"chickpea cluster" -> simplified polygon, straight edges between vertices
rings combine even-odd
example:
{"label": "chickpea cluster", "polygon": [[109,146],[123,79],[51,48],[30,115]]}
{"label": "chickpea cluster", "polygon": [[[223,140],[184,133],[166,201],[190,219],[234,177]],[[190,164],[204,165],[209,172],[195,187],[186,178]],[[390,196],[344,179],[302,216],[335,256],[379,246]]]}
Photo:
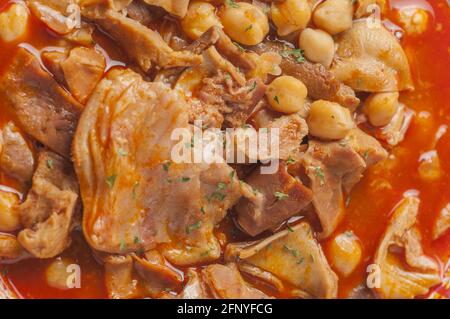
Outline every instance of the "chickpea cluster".
{"label": "chickpea cluster", "polygon": [[[250,1],[191,1],[187,15],[181,20],[181,25],[185,33],[193,40],[197,39],[212,26],[220,27],[237,45],[250,46],[256,45],[264,41],[270,31],[270,24],[274,27],[279,38],[290,41],[297,39],[298,51],[308,60],[313,63],[318,63],[327,69],[331,68],[335,55],[336,47],[334,38],[353,27],[354,4],[352,0],[327,0],[314,4],[307,0],[287,0],[280,2],[273,2],[260,5]],[[266,94],[269,107],[278,113],[289,114],[298,113],[306,117],[311,135],[321,139],[334,140],[344,138],[355,125],[352,113],[344,107],[336,103],[322,100],[307,103],[308,90],[303,82],[292,76],[281,75],[270,82]],[[369,96],[362,107],[362,111],[370,124],[376,127],[381,127],[390,123],[398,108],[398,92],[374,93]]]}

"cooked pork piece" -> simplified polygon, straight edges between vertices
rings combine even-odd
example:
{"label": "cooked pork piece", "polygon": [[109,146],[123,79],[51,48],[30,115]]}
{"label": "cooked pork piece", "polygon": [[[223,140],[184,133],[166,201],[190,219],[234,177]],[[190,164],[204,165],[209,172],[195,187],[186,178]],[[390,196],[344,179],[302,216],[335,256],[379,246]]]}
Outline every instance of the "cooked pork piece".
{"label": "cooked pork piece", "polygon": [[48,68],[58,82],[67,87],[70,92],[80,103],[85,104],[90,95],[93,91],[103,75],[106,65],[105,59],[102,54],[91,48],[76,47],[67,54],[63,52],[52,51],[43,53],[42,58],[43,62]]}
{"label": "cooked pork piece", "polygon": [[70,146],[82,106],[57,83],[52,76],[42,69],[38,59],[32,54],[21,47],[17,52],[12,63],[0,79],[0,92],[17,120],[17,124],[28,134],[43,144],[64,157],[70,157]]}
{"label": "cooked pork piece", "polygon": [[335,63],[332,67],[332,71],[338,79],[357,91],[374,92],[396,92],[404,90],[410,90],[414,88],[412,81],[410,69],[406,55],[396,38],[382,25],[373,25],[366,18],[355,22],[350,30],[344,32],[338,36],[336,41],[337,47]]}
{"label": "cooked pork piece", "polygon": [[129,299],[142,297],[141,292],[138,285],[138,281],[134,273],[133,260],[130,255],[112,255],[107,257],[103,260],[105,269],[105,282],[108,295],[109,298],[118,299]]}
{"label": "cooked pork piece", "polygon": [[262,174],[261,167],[253,171],[245,180],[251,188],[247,191],[235,207],[238,217],[237,219],[239,224],[246,232],[252,236],[257,235],[266,230],[276,226],[293,215],[297,214],[310,203],[313,198],[312,192],[302,184],[302,182],[289,174],[285,163],[280,161],[278,171],[274,174]]}
{"label": "cooked pork piece", "polygon": [[75,13],[74,11],[70,11],[70,7],[76,4],[77,0],[25,0],[28,2],[28,6],[33,14],[53,31],[59,34],[64,35],[69,34],[76,26],[76,21],[74,16],[69,15]]}
{"label": "cooked pork piece", "polygon": [[320,99],[332,101],[340,104],[352,110],[358,106],[360,102],[352,89],[341,82],[329,71],[325,67],[320,64],[314,64],[308,61],[298,61],[293,53],[294,49],[284,46],[280,43],[274,42],[265,42],[251,49],[260,54],[270,51],[279,53],[283,58],[280,66],[284,74],[296,77],[304,83],[308,90],[308,95],[315,99]]}
{"label": "cooked pork piece", "polygon": [[[413,298],[427,293],[431,287],[440,282],[439,269],[438,265],[435,260],[425,255],[421,245],[421,236],[416,224],[420,201],[414,197],[408,197],[403,199],[395,209],[385,233],[379,245],[374,259],[375,263],[380,269],[380,281],[379,285],[375,290],[382,298]],[[399,247],[404,254],[406,265],[398,252]]]}
{"label": "cooked pork piece", "polygon": [[74,216],[79,208],[78,205],[78,185],[71,164],[66,160],[53,152],[40,152],[37,169],[33,177],[32,187],[28,193],[25,201],[16,208],[20,214],[22,225],[26,228],[19,232],[18,239],[21,245],[34,256],[40,258],[51,258],[61,253],[71,243],[70,232],[74,224]]}
{"label": "cooked pork piece", "polygon": [[[227,164],[200,164],[172,163],[170,150],[177,145],[190,151],[194,143],[178,143],[170,138],[174,129],[184,129],[189,131],[187,105],[178,92],[158,83],[145,83],[139,75],[129,70],[112,70],[100,83],[89,101],[78,128],[74,145],[74,156],[77,174],[80,182],[84,207],[83,226],[86,238],[95,249],[111,253],[122,253],[135,251],[139,249],[149,250],[158,246],[168,260],[178,265],[193,264],[200,261],[214,260],[220,256],[220,247],[212,232],[214,225],[224,218],[228,208],[235,204],[241,195],[240,185]],[[134,239],[139,237],[139,245]]]}
{"label": "cooked pork piece", "polygon": [[32,150],[18,129],[13,122],[8,122],[1,131],[0,138],[0,170],[12,177],[17,178],[19,181],[28,183],[32,177],[34,169],[34,159]]}
{"label": "cooked pork piece", "polygon": [[332,233],[342,218],[344,213],[344,202],[342,188],[344,180],[350,180],[352,185],[359,180],[366,167],[364,160],[359,154],[348,145],[337,142],[328,142],[310,141],[308,150],[303,158],[303,163],[306,173],[310,180],[310,185],[313,195],[313,203],[322,227],[321,237],[327,237]]}
{"label": "cooked pork piece", "polygon": [[448,205],[441,209],[434,224],[433,229],[433,233],[432,238],[435,240],[445,235],[450,228],[450,204],[446,204]]}
{"label": "cooked pork piece", "polygon": [[[300,290],[306,292],[305,296],[311,296],[317,298],[336,298],[337,294],[337,283],[338,279],[335,273],[331,269],[319,244],[315,239],[311,228],[308,223],[303,222],[288,229],[275,234],[261,241],[247,244],[231,244],[227,246],[225,257],[228,260],[236,260],[241,270],[248,272],[251,269],[256,267],[272,274]],[[256,275],[253,270],[249,275]],[[258,278],[264,281],[267,277]]]}
{"label": "cooked pork piece", "polygon": [[190,0],[143,0],[146,4],[157,6],[162,8],[173,15],[182,18],[186,15],[189,3]]}
{"label": "cooked pork piece", "polygon": [[167,68],[183,66],[190,66],[200,64],[202,60],[201,56],[188,51],[174,51],[163,39],[159,33],[148,28],[137,21],[127,17],[121,13],[113,10],[102,10],[102,7],[95,7],[90,9],[87,7],[82,11],[85,17],[95,22],[121,46],[131,59],[139,65],[144,72],[148,72],[154,63],[159,68]]}
{"label": "cooked pork piece", "polygon": [[246,283],[239,272],[236,265],[231,263],[227,265],[216,264],[210,265],[203,269],[202,272],[204,278],[214,298],[229,299],[265,299],[269,298],[267,295]]}

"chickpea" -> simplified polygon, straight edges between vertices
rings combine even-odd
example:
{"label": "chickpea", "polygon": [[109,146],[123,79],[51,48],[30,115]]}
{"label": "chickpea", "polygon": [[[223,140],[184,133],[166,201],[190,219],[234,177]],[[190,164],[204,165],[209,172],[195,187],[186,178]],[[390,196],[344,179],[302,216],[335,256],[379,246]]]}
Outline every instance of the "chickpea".
{"label": "chickpea", "polygon": [[364,104],[363,111],[367,117],[370,123],[374,126],[384,126],[390,123],[398,108],[398,102],[399,92],[388,92],[386,93],[375,93],[370,95],[366,100]]}
{"label": "chickpea", "polygon": [[186,15],[181,21],[181,26],[183,30],[191,39],[195,40],[199,38],[203,33],[207,31],[210,27],[217,26],[221,27],[220,21],[215,12],[216,8],[211,4],[207,2],[201,1],[195,1],[190,4]]}
{"label": "chickpea", "polygon": [[305,100],[307,96],[307,89],[303,82],[291,76],[280,76],[271,82],[267,89],[266,96],[272,109],[276,111],[288,114],[294,113],[298,112],[304,108]]}
{"label": "chickpea", "polygon": [[311,9],[309,4],[307,0],[287,0],[280,3],[273,2],[271,6],[271,16],[273,22],[277,28],[277,32],[279,36],[285,36],[293,32],[297,31],[302,30],[306,27],[309,22],[311,18]]}
{"label": "chickpea", "polygon": [[362,251],[361,246],[356,236],[350,231],[337,235],[331,242],[330,247],[330,253],[331,261],[334,266],[339,273],[346,277],[352,273],[361,261]]}
{"label": "chickpea", "polygon": [[62,290],[66,290],[70,288],[68,282],[68,278],[71,273],[68,270],[68,266],[72,263],[67,259],[59,257],[54,260],[47,268],[45,273],[46,277],[47,284],[52,287]]}
{"label": "chickpea", "polygon": [[301,32],[299,39],[299,47],[303,50],[305,55],[309,60],[313,62],[320,63],[328,68],[331,64],[333,59],[335,50],[333,38],[327,33],[319,29],[315,30],[310,28],[307,28]]}
{"label": "chickpea", "polygon": [[15,205],[19,203],[19,199],[17,195],[10,192],[0,191],[0,231],[9,232],[17,230],[21,226],[20,220],[20,216],[14,208]]}
{"label": "chickpea", "polygon": [[3,41],[7,42],[11,42],[16,40],[25,34],[26,29],[28,21],[28,12],[24,5],[18,4],[13,4],[4,12],[0,13],[0,37]]}
{"label": "chickpea", "polygon": [[348,30],[352,27],[353,11],[353,4],[351,0],[327,0],[320,4],[315,10],[313,16],[313,21],[316,26],[332,35]]}
{"label": "chickpea", "polygon": [[310,112],[307,121],[310,130],[310,134],[323,139],[336,140],[344,138],[354,126],[354,123],[350,111],[337,103],[321,100],[311,103]]}
{"label": "chickpea", "polygon": [[232,40],[245,45],[255,45],[263,41],[269,31],[269,25],[267,16],[264,13],[261,8],[251,4],[243,2],[235,2],[234,5],[225,5],[220,11],[219,16],[225,32]]}

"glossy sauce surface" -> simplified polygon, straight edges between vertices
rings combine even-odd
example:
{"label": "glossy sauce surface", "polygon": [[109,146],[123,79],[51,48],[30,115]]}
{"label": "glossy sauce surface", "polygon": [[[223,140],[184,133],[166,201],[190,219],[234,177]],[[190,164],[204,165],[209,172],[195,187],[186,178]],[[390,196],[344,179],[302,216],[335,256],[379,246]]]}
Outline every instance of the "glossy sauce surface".
{"label": "glossy sauce surface", "polygon": [[[431,232],[436,216],[450,201],[450,120],[450,7],[445,0],[392,0],[386,18],[396,25],[400,25],[398,9],[411,5],[426,9],[429,18],[427,30],[419,35],[408,35],[404,33],[401,39],[401,43],[408,57],[412,70],[416,91],[401,94],[401,101],[416,113],[405,139],[401,144],[391,150],[391,157],[366,171],[364,179],[354,188],[348,201],[346,216],[336,233],[351,230],[359,238],[363,248],[363,261],[355,272],[348,278],[339,277],[339,297],[346,297],[351,289],[364,282],[366,275],[366,268],[371,262],[392,210],[406,191],[417,191],[421,200],[419,219],[419,224],[422,234],[425,252],[443,261],[449,260],[450,252],[450,233],[436,241],[431,241]],[[76,232],[71,246],[63,255],[81,266],[81,288],[62,291],[48,286],[44,277],[45,268],[52,261],[46,260],[28,260],[4,267],[3,274],[7,277],[12,288],[21,296],[27,298],[106,298],[102,267],[95,260],[80,233]],[[31,16],[26,37],[19,42],[27,43],[39,50],[45,47],[58,46],[60,39]],[[443,174],[439,180],[434,182],[427,182],[421,179],[418,172],[420,154],[435,149],[439,155]],[[9,64],[18,43],[8,44],[0,42],[0,73]],[[95,38],[112,59],[124,61],[121,53],[107,38],[98,33]],[[227,237],[234,240],[245,239],[234,227],[228,217],[220,229],[226,233]],[[0,125],[10,119],[0,96]],[[0,173],[0,184],[12,187],[19,187],[15,182]],[[9,5],[7,0],[0,0],[0,12]],[[328,240],[322,243],[326,253],[329,245]],[[436,142],[436,136],[439,131],[444,132]]]}

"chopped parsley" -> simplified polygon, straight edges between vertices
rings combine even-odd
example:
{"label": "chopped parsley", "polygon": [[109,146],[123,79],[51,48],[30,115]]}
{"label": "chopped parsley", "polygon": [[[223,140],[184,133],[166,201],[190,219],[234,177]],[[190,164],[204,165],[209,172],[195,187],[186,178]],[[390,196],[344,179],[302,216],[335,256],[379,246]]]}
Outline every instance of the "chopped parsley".
{"label": "chopped parsley", "polygon": [[202,214],[206,214],[206,212],[203,206],[200,208],[200,210]]}
{"label": "chopped parsley", "polygon": [[245,50],[244,46],[243,48],[239,43],[233,41],[233,44],[237,47],[239,51],[244,52]]}
{"label": "chopped parsley", "polygon": [[117,178],[117,174],[113,174],[109,176],[108,176],[106,180],[106,182],[109,188],[113,188],[116,180]]}
{"label": "chopped parsley", "polygon": [[181,182],[186,182],[190,181],[191,178],[189,177],[182,177],[181,180]]}
{"label": "chopped parsley", "polygon": [[300,49],[291,49],[287,48],[281,52],[281,56],[285,58],[289,58],[290,57],[294,58],[297,62],[301,63],[305,61],[304,55],[304,51]]}
{"label": "chopped parsley", "polygon": [[140,238],[137,236],[135,236],[134,239],[134,243],[136,244],[140,244],[141,242]]}
{"label": "chopped parsley", "polygon": [[127,250],[127,245],[125,241],[126,240],[121,240],[120,243],[119,247],[120,251],[123,251]]}
{"label": "chopped parsley", "polygon": [[292,164],[296,162],[296,160],[295,160],[290,156],[289,156],[286,162],[288,165]]}
{"label": "chopped parsley", "polygon": [[118,150],[118,154],[123,157],[129,156],[128,155],[128,151],[127,153],[124,149],[120,148]]}
{"label": "chopped parsley", "polygon": [[199,221],[198,222],[193,224],[186,227],[186,233],[189,234],[193,231],[196,230],[197,230],[201,227],[202,223],[203,222]]}
{"label": "chopped parsley", "polygon": [[290,196],[289,195],[281,192],[275,192],[274,195],[278,201],[281,201],[286,199]]}
{"label": "chopped parsley", "polygon": [[292,248],[285,244],[283,246],[284,250],[291,254],[292,256],[296,257],[300,256],[299,255],[297,250]]}
{"label": "chopped parsley", "polygon": [[288,224],[286,224],[287,230],[290,232],[294,232],[293,228]]}
{"label": "chopped parsley", "polygon": [[234,169],[233,171],[231,171],[229,175],[231,179],[234,179],[235,173]]}
{"label": "chopped parsley", "polygon": [[273,100],[274,99],[278,104],[280,104],[279,97],[278,96],[274,96]]}
{"label": "chopped parsley", "polygon": [[233,0],[226,0],[226,4],[231,7],[234,8],[239,8],[239,5]]}
{"label": "chopped parsley", "polygon": [[253,27],[253,25],[251,24],[245,29],[245,33],[246,32],[250,31]]}
{"label": "chopped parsley", "polygon": [[163,165],[163,169],[167,172],[172,164],[172,162],[168,161],[169,162],[165,162]]}
{"label": "chopped parsley", "polygon": [[325,176],[323,171],[321,167],[317,166],[316,168],[315,166],[314,172],[315,170],[315,174],[320,180],[320,186],[323,186],[325,183]]}
{"label": "chopped parsley", "polygon": [[222,182],[219,182],[217,185],[217,189],[220,190],[224,190],[227,186],[227,184]]}
{"label": "chopped parsley", "polygon": [[54,168],[54,164],[53,159],[48,159],[46,162],[47,168],[51,170]]}
{"label": "chopped parsley", "polygon": [[249,93],[255,90],[257,86],[257,85],[256,81],[253,81],[252,85],[249,90]]}

